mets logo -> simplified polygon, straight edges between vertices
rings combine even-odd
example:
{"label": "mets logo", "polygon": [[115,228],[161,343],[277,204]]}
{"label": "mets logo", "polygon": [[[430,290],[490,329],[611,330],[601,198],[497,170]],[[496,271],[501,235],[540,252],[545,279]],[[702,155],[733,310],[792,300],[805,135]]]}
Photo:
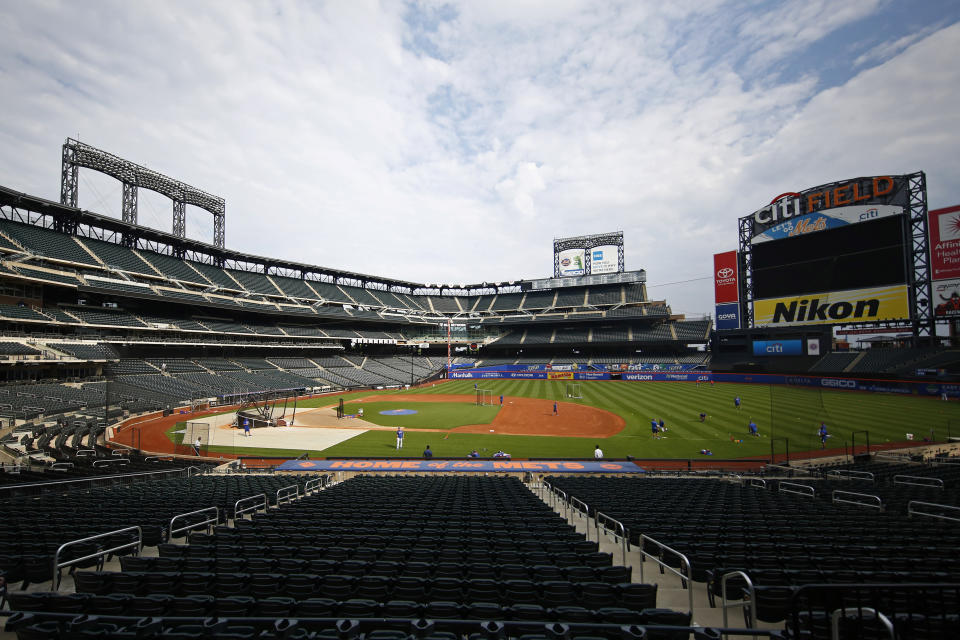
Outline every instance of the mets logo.
{"label": "mets logo", "polygon": [[717,277],[721,279],[725,279],[733,277],[734,273],[733,269],[728,267],[724,267],[717,271]]}

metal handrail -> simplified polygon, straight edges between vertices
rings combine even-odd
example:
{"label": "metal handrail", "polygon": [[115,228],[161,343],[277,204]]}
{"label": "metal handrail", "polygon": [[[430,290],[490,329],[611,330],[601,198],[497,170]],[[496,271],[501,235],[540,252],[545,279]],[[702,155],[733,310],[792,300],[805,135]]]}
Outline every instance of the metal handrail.
{"label": "metal handrail", "polygon": [[[569,502],[570,506],[575,509],[578,513],[582,513],[584,518],[588,521],[585,527],[585,536],[588,541],[589,539],[589,505],[575,496],[569,496]],[[583,506],[583,511],[575,507],[575,503]]]}
{"label": "metal handrail", "polygon": [[195,474],[199,475],[203,473],[203,469],[193,465],[189,465],[191,466],[186,467],[187,477],[190,477]]}
{"label": "metal handrail", "polygon": [[815,488],[809,485],[787,482],[780,482],[778,488],[778,492],[788,493],[815,498]]}
{"label": "metal handrail", "polygon": [[838,479],[847,479],[868,480],[875,483],[875,474],[869,472],[846,469],[838,469],[834,470],[828,471],[826,475],[828,479],[832,476]]}
{"label": "metal handrail", "polygon": [[942,479],[929,477],[905,475],[895,475],[893,478],[893,484],[901,484],[944,489],[944,483]]}
{"label": "metal handrail", "polygon": [[76,451],[76,457],[96,457],[97,453],[96,450],[90,449],[82,449]]}
{"label": "metal handrail", "polygon": [[786,469],[792,472],[800,472],[805,473],[811,475],[817,475],[816,472],[810,470],[802,467],[794,467],[790,466],[771,463],[767,463],[764,467],[772,467],[782,469]]}
{"label": "metal handrail", "polygon": [[[62,575],[62,568],[82,562],[86,560],[103,556],[118,551],[132,547],[136,547],[135,556],[142,547],[142,531],[140,526],[131,526],[122,529],[67,542],[59,546],[54,555],[53,564],[53,590],[57,591],[60,586]],[[129,531],[137,531],[137,536],[136,540],[119,546],[100,550],[95,553],[61,563],[59,561],[60,555],[63,550],[71,546],[128,532]]]}
{"label": "metal handrail", "polygon": [[[748,602],[752,605],[750,608],[750,627],[755,628],[757,624],[756,615],[755,590],[751,579],[745,571],[736,570],[724,574],[721,578],[721,605],[723,616],[723,626],[728,628],[728,608],[739,607],[745,607]],[[727,592],[727,579],[740,575],[746,584],[746,591],[750,599],[744,599],[739,602],[728,603]]]}
{"label": "metal handrail", "polygon": [[552,487],[553,496],[553,500],[550,506],[554,508],[558,508],[557,501],[562,495],[563,501],[561,504],[564,510],[563,512],[565,519],[567,516],[569,505],[567,504],[568,498],[567,494],[563,490],[558,488]]}
{"label": "metal handrail", "polygon": [[[241,518],[247,513],[256,513],[262,507],[265,512],[268,508],[268,503],[266,493],[260,493],[236,501],[234,508],[234,520]],[[244,503],[250,503],[250,506],[246,506],[241,510],[240,505]]]}
{"label": "metal handrail", "polygon": [[[832,504],[850,504],[872,508],[876,508],[879,512],[883,510],[883,504],[881,498],[877,495],[837,490],[832,491]],[[869,502],[855,500],[843,499],[843,495],[850,496],[854,496],[864,498],[870,498]]]}
{"label": "metal handrail", "polygon": [[316,478],[306,481],[304,485],[304,494],[309,495],[311,491],[316,487],[316,491],[326,487],[329,476],[325,475],[318,478]]}
{"label": "metal handrail", "polygon": [[545,480],[541,480],[540,487],[539,497],[546,502],[544,499],[544,491],[546,491],[549,498],[552,494],[553,488],[551,484]]}
{"label": "metal handrail", "polygon": [[895,640],[895,634],[893,625],[889,619],[883,614],[875,609],[870,607],[848,607],[834,610],[831,615],[831,636],[832,640],[840,640],[839,629],[839,621],[841,617],[845,617],[847,613],[853,613],[862,614],[862,612],[869,612],[874,614],[883,625],[891,640]]}
{"label": "metal handrail", "polygon": [[[914,514],[929,517],[940,519],[960,522],[960,507],[950,505],[946,505],[921,501],[910,501],[908,504],[908,517],[912,518]],[[921,511],[915,509],[914,505],[934,507],[945,510],[949,510],[957,512],[958,516],[951,516],[940,514]]]}
{"label": "metal handrail", "polygon": [[766,479],[756,478],[751,478],[746,478],[746,485],[752,487],[757,487],[757,486],[761,487],[766,488],[767,484]]}
{"label": "metal handrail", "polygon": [[[209,532],[212,525],[219,523],[219,507],[215,506],[175,515],[170,521],[167,533],[167,543],[171,540],[174,534],[195,529],[205,525]],[[174,522],[179,519],[208,512],[213,512],[213,519],[209,518],[177,529],[174,528]]]}
{"label": "metal handrail", "polygon": [[51,470],[64,470],[72,468],[75,466],[73,462],[57,462],[51,465]]}
{"label": "metal handrail", "polygon": [[[600,524],[601,516],[604,520],[615,524],[619,529],[621,541],[622,559],[622,565],[627,567],[626,558],[629,542],[627,529],[623,523],[601,512],[597,511],[595,514],[595,523],[597,531],[597,541],[599,546],[600,538]],[[615,539],[617,534],[614,533]],[[606,527],[603,528],[606,532]]]}
{"label": "metal handrail", "polygon": [[121,466],[130,465],[130,459],[120,458],[109,458],[105,459],[95,460],[92,465],[94,467],[103,466],[107,466],[115,464],[119,464]]}
{"label": "metal handrail", "polygon": [[[687,581],[687,587],[689,603],[689,610],[692,616],[693,610],[693,598],[692,571],[690,562],[687,556],[672,548],[648,536],[641,534],[639,551],[641,555],[640,572],[640,582],[644,583],[643,572],[643,564],[646,557],[649,557],[662,568]],[[682,565],[686,567],[686,574],[680,572],[665,563],[658,557],[646,551],[644,543],[646,540],[658,546],[662,551],[665,550],[670,552],[680,558]]]}
{"label": "metal handrail", "polygon": [[300,498],[299,486],[295,484],[283,487],[277,490],[276,495],[276,502],[277,506],[281,505],[283,501],[292,502],[296,498]]}

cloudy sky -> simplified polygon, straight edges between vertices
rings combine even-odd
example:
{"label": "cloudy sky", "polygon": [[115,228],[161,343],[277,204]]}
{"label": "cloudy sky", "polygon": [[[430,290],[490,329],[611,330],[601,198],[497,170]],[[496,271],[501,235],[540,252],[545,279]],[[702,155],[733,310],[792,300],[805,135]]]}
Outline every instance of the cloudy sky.
{"label": "cloudy sky", "polygon": [[[689,314],[712,312],[712,253],[737,248],[737,219],[768,203],[776,195],[854,176],[927,171],[930,206],[960,204],[960,3],[950,0],[659,1],[487,0],[480,2],[175,2],[0,0],[0,184],[55,200],[59,198],[60,145],[72,136],[226,198],[228,248],[420,282],[466,283],[551,276],[553,237],[623,230],[627,269],[647,269],[650,296]],[[91,171],[81,170],[80,206],[119,218],[121,185]],[[170,202],[140,191],[140,223],[170,230]],[[213,223],[205,212],[188,208],[188,236],[210,241]]]}

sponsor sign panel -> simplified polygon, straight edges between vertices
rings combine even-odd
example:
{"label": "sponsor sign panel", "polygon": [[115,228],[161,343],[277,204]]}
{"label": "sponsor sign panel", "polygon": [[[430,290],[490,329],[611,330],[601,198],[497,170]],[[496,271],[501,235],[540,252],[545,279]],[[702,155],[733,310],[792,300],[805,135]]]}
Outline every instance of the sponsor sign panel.
{"label": "sponsor sign panel", "polygon": [[[868,211],[878,205],[887,205],[899,208],[901,214],[908,203],[909,183],[907,176],[876,176],[858,178],[819,186],[799,192],[786,192],[775,197],[770,204],[753,213],[755,234],[759,234],[790,220],[801,219],[810,214],[818,213],[847,208],[862,209],[858,212],[850,211],[851,219],[842,214],[836,221],[842,220],[848,224],[870,220],[882,216],[878,206],[876,216],[871,216]],[[816,224],[817,217],[803,224]],[[825,219],[820,225],[826,225],[831,223]],[[861,219],[860,214],[869,214]]]}
{"label": "sponsor sign panel", "polygon": [[935,316],[939,318],[960,318],[960,278],[955,279],[943,280],[933,282],[932,287]]}
{"label": "sponsor sign panel", "polygon": [[760,356],[802,355],[802,341],[798,339],[782,340],[777,341],[771,340],[753,340],[753,356]]}
{"label": "sponsor sign panel", "polygon": [[737,258],[737,251],[730,251],[714,255],[715,303],[720,304],[739,301],[738,283]]}
{"label": "sponsor sign panel", "polygon": [[559,267],[559,274],[561,277],[572,276],[580,276],[585,275],[585,249],[566,249],[558,253]]}
{"label": "sponsor sign panel", "polygon": [[817,356],[821,355],[820,346],[820,338],[807,338],[807,354],[811,356]]}
{"label": "sponsor sign panel", "polygon": [[936,210],[929,211],[928,229],[931,259],[931,277],[934,281],[943,279],[960,278],[960,205]]}
{"label": "sponsor sign panel", "polygon": [[794,217],[773,226],[752,238],[751,242],[754,244],[794,237],[891,216],[904,214],[903,207],[888,205],[862,205],[829,209]]}
{"label": "sponsor sign panel", "polygon": [[908,289],[905,284],[862,289],[828,292],[758,300],[754,301],[754,319],[756,326],[793,326],[839,324],[885,320],[899,320],[909,318]]}
{"label": "sponsor sign panel", "polygon": [[724,304],[717,304],[715,309],[716,327],[719,330],[740,329],[740,306],[738,302]]}
{"label": "sponsor sign panel", "polygon": [[616,273],[619,267],[618,258],[618,247],[611,245],[603,245],[590,249],[590,257],[591,261],[590,274],[597,274]]}
{"label": "sponsor sign panel", "polygon": [[549,372],[546,377],[551,380],[570,380],[574,379],[574,373],[570,372]]}
{"label": "sponsor sign panel", "polygon": [[440,472],[525,472],[529,471],[575,473],[644,473],[644,469],[631,462],[603,461],[604,462],[481,460],[288,460],[277,468],[286,471],[347,471],[370,472],[395,471]]}

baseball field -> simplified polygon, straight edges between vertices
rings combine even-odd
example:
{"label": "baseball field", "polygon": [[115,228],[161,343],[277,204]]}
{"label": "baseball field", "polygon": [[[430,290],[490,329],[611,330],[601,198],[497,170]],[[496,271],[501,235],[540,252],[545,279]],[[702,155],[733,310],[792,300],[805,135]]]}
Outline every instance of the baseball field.
{"label": "baseball field", "polygon": [[[598,444],[607,458],[700,458],[710,454],[716,458],[768,457],[772,450],[783,454],[789,441],[790,454],[822,449],[818,429],[823,422],[829,433],[825,449],[843,452],[844,446],[884,443],[947,439],[948,435],[960,436],[960,404],[932,398],[745,384],[604,381],[579,383],[579,398],[571,398],[567,381],[529,380],[482,380],[478,386],[491,392],[493,406],[477,406],[473,380],[443,382],[410,390],[357,392],[344,395],[346,418],[329,418],[340,396],[299,401],[296,425],[353,431],[331,446],[312,446],[308,437],[284,445],[258,446],[258,439],[235,438],[226,447],[212,442],[207,452],[237,455],[293,456],[308,452],[313,456],[419,456],[428,444],[438,457],[462,457],[475,450],[485,457],[501,449],[517,458],[589,458]],[[396,449],[396,427],[404,427],[404,449]],[[654,437],[650,422],[663,420],[666,430]],[[165,439],[175,438],[176,427],[167,426]],[[756,423],[759,436],[750,436],[749,422]]]}

